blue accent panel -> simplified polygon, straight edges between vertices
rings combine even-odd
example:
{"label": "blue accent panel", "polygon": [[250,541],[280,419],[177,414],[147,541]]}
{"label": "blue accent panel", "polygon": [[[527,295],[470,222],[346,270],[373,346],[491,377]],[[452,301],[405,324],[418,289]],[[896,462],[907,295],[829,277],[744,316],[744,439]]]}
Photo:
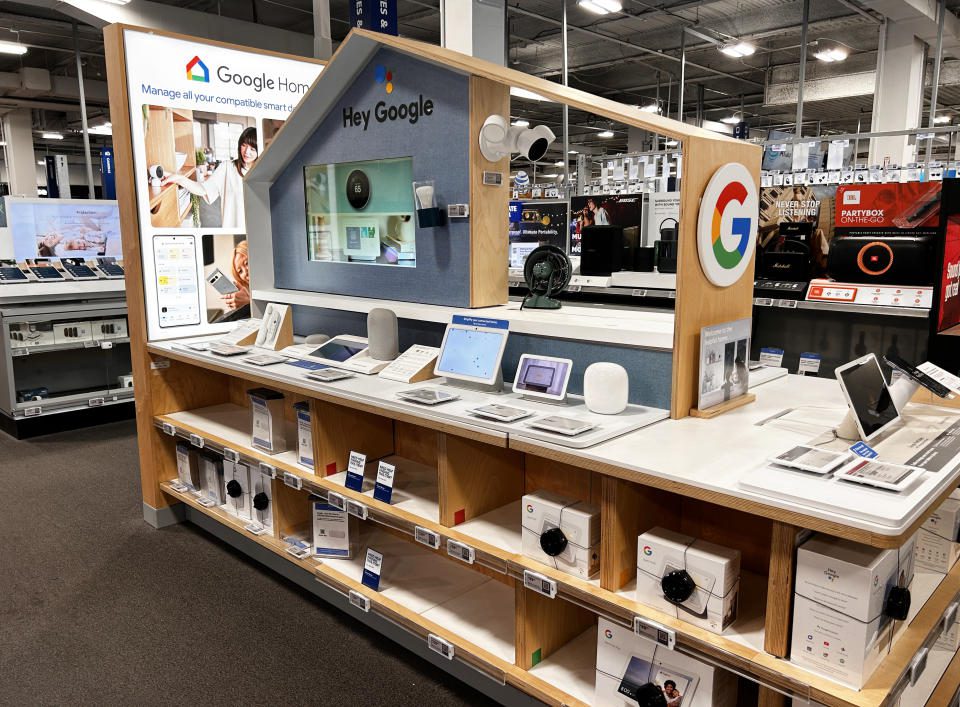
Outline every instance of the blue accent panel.
{"label": "blue accent panel", "polygon": [[[312,262],[307,259],[307,224],[306,220],[303,166],[413,156],[413,181],[434,180],[437,204],[469,203],[469,80],[466,76],[387,49],[380,49],[358,76],[271,187],[270,198],[276,287],[282,288],[463,307],[470,305],[470,220],[455,220],[440,228],[416,229],[417,264],[415,268],[348,263]],[[362,125],[344,127],[344,110],[372,111],[381,100],[388,106],[418,102],[421,97],[434,103],[433,115],[419,117],[415,124],[400,120],[378,123],[371,112],[365,132]],[[393,93],[386,94],[385,84],[376,82],[375,66],[384,65],[392,74]],[[311,119],[298,113],[293,120]]]}
{"label": "blue accent panel", "polygon": [[[513,381],[522,353],[531,353],[572,359],[574,365],[568,392],[579,395],[583,394],[583,372],[593,362],[608,361],[622,365],[628,372],[631,403],[670,409],[672,375],[672,352],[628,347],[593,342],[558,339],[511,333],[504,355],[503,368],[504,380]],[[321,333],[333,336],[340,334],[366,336],[366,315],[362,313],[294,306],[294,331],[299,335]],[[401,319],[398,321],[400,350],[404,351],[415,343],[439,347],[442,342],[445,324]]]}

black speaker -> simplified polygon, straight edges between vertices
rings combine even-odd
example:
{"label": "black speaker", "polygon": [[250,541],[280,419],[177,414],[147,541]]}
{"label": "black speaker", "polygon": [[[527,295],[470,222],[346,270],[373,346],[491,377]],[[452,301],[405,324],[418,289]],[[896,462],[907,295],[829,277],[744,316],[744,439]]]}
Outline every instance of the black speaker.
{"label": "black speaker", "polygon": [[827,266],[828,274],[836,280],[843,282],[904,285],[929,285],[933,283],[933,245],[931,239],[920,237],[880,237],[848,236],[835,239],[831,242]]}
{"label": "black speaker", "polygon": [[584,227],[581,234],[581,253],[580,274],[586,276],[608,276],[622,269],[623,237],[623,228],[619,226],[605,225],[593,225]]}
{"label": "black speaker", "polygon": [[651,247],[641,247],[636,250],[635,266],[634,269],[638,272],[653,272],[655,263],[655,248]]}
{"label": "black speaker", "polygon": [[640,240],[640,228],[637,226],[623,227],[623,251],[621,261],[621,269],[626,270],[635,270],[636,254]]}
{"label": "black speaker", "polygon": [[677,273],[678,242],[675,240],[657,240],[655,243],[655,262],[658,272],[663,273]]}
{"label": "black speaker", "polygon": [[758,259],[758,277],[768,280],[803,282],[810,280],[810,254],[808,245],[798,240],[787,239],[775,250],[763,250]]}

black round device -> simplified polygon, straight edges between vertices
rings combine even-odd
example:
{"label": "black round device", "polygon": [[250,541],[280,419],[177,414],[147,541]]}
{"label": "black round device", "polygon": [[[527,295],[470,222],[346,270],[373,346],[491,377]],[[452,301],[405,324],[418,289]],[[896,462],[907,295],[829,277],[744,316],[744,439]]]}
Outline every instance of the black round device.
{"label": "black round device", "polygon": [[361,210],[367,206],[369,202],[371,194],[371,187],[369,178],[364,171],[358,169],[352,171],[348,176],[346,182],[346,195],[348,202],[354,209]]}
{"label": "black round device", "polygon": [[255,495],[253,499],[253,507],[258,511],[262,511],[266,510],[269,504],[269,497],[264,493],[262,492]]}
{"label": "black round device", "polygon": [[901,621],[905,621],[908,617],[911,604],[911,594],[908,587],[894,586],[890,591],[886,598],[883,613],[888,617]]}
{"label": "black round device", "polygon": [[540,545],[545,554],[551,557],[555,557],[561,554],[566,548],[568,544],[568,540],[563,532],[560,528],[551,528],[544,531],[540,537]]}
{"label": "black round device", "polygon": [[228,494],[231,498],[239,498],[242,494],[242,487],[238,481],[234,480],[230,480],[226,486],[226,490]]}
{"label": "black round device", "polygon": [[678,570],[674,570],[664,575],[661,580],[661,587],[665,598],[672,603],[677,604],[681,604],[692,596],[696,588],[696,583],[688,572],[682,568]]}

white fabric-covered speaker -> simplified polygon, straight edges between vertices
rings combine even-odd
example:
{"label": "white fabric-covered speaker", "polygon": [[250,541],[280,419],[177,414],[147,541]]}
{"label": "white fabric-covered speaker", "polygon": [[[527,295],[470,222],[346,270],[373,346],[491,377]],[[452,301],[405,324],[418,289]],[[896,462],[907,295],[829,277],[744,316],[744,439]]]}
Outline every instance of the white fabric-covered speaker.
{"label": "white fabric-covered speaker", "polygon": [[597,414],[614,415],[623,412],[628,405],[629,386],[627,370],[620,365],[608,362],[597,362],[588,366],[584,374],[584,382],[583,387],[585,404],[590,411]]}
{"label": "white fabric-covered speaker", "polygon": [[396,314],[391,310],[383,308],[375,308],[370,311],[367,318],[368,350],[371,358],[378,361],[391,361],[397,358],[399,354],[398,337],[398,324]]}

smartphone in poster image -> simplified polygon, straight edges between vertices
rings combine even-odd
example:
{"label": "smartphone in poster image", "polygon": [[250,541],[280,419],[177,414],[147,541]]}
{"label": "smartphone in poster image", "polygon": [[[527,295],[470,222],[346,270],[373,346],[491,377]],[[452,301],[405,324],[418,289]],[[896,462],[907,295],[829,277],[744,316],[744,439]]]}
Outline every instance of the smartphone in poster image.
{"label": "smartphone in poster image", "polygon": [[701,410],[747,394],[749,383],[749,370],[748,366],[752,320],[747,318],[730,322],[702,328],[701,332],[698,406]]}

